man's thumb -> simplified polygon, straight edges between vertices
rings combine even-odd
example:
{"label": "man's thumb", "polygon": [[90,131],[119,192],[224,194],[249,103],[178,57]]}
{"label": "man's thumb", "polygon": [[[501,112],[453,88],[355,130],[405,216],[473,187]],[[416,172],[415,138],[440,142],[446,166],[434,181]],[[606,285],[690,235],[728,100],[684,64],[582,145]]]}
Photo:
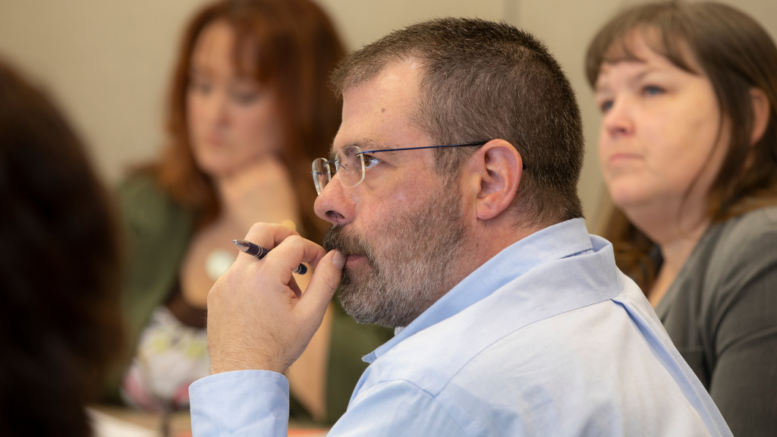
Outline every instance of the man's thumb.
{"label": "man's thumb", "polygon": [[301,299],[300,304],[306,306],[313,311],[324,311],[332,298],[339,285],[342,275],[342,270],[345,263],[345,258],[338,250],[332,250],[322,258],[317,265],[310,282],[306,290]]}

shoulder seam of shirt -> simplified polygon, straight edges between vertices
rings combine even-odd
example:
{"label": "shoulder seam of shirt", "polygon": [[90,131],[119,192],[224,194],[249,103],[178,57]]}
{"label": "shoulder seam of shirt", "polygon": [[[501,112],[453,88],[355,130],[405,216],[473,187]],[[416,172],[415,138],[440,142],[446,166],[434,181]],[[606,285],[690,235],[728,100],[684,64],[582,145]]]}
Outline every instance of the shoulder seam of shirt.
{"label": "shoulder seam of shirt", "polygon": [[459,422],[443,404],[438,401],[437,396],[422,388],[417,385],[411,381],[406,379],[399,379],[399,378],[379,382],[368,389],[371,390],[375,389],[383,385],[392,383],[396,382],[405,384],[411,386],[417,390],[425,394],[434,401],[459,428],[463,435],[469,436],[469,435],[462,426]]}
{"label": "shoulder seam of shirt", "polygon": [[[558,316],[590,306],[600,304],[608,301],[612,302],[613,298],[574,308],[558,313],[550,315],[522,326],[518,329],[506,333],[502,336],[496,339],[487,345],[485,345],[476,353],[475,353],[454,372],[440,388],[436,395],[433,394],[415,384],[409,380],[405,379],[397,379],[383,380],[377,383],[379,384],[388,383],[394,381],[405,381],[423,391],[436,399],[447,387],[457,375],[463,371],[468,365],[472,361],[480,355],[507,337],[516,333],[535,324],[552,318]],[[622,294],[622,289],[619,294]]]}

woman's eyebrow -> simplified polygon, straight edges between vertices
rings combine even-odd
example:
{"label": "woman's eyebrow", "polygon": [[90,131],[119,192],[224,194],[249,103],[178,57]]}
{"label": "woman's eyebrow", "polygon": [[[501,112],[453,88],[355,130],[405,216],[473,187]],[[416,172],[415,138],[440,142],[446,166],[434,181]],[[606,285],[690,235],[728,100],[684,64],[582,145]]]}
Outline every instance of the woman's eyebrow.
{"label": "woman's eyebrow", "polygon": [[633,77],[629,79],[629,83],[634,84],[640,82],[644,79],[644,77],[656,71],[656,69],[651,67],[645,67],[645,69],[644,69]]}
{"label": "woman's eyebrow", "polygon": [[[631,86],[644,80],[645,76],[655,73],[663,73],[663,70],[654,66],[646,66],[635,75],[626,79],[626,82]],[[600,93],[604,92],[609,91],[609,85],[605,82],[604,84],[597,82],[594,88],[594,93]]]}
{"label": "woman's eyebrow", "polygon": [[206,75],[206,72],[201,68],[193,65],[188,69],[188,74],[191,76],[202,76]]}

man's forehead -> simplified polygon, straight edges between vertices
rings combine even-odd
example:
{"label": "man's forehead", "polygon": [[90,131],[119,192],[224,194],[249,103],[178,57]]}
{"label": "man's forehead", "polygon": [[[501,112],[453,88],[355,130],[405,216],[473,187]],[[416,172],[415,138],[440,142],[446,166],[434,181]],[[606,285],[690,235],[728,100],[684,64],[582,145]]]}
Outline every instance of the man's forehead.
{"label": "man's forehead", "polygon": [[415,139],[410,137],[418,136],[420,130],[414,121],[418,107],[419,95],[420,73],[419,62],[412,60],[403,60],[390,63],[372,78],[345,90],[343,94],[343,120],[331,150],[335,152],[350,145],[358,145],[362,150],[392,148]]}

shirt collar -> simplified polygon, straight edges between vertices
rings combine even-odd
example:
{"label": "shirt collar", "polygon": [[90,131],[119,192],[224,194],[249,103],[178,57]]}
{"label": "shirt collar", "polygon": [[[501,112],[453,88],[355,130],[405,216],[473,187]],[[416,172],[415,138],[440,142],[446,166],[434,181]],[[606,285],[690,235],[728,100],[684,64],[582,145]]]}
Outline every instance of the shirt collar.
{"label": "shirt collar", "polygon": [[570,256],[592,250],[592,244],[583,219],[579,218],[556,224],[528,236],[506,248],[470,274],[406,327],[397,329],[393,338],[363,358],[364,362],[371,363],[407,338],[458,313],[491,294],[501,287],[535,267],[545,262]]}

